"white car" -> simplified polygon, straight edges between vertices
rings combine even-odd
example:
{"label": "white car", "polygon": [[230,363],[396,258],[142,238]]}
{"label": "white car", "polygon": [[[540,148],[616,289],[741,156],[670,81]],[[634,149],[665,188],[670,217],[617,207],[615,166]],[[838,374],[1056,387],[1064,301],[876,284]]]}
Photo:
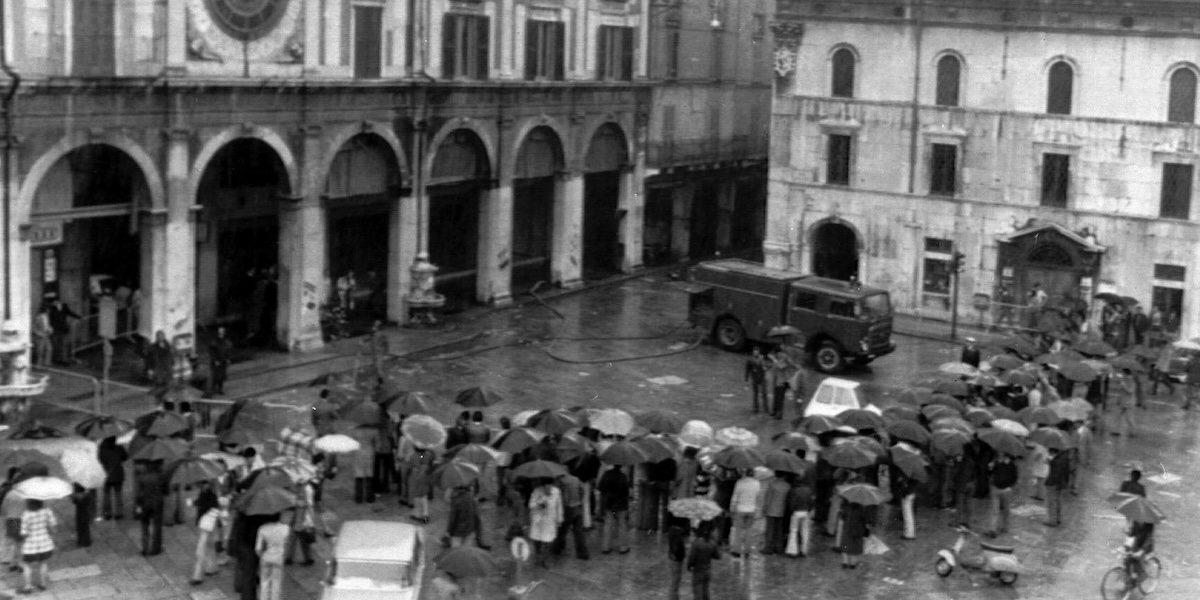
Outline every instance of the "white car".
{"label": "white car", "polygon": [[864,408],[882,415],[882,411],[872,404],[864,405],[863,397],[860,383],[844,379],[829,377],[821,382],[812,397],[804,408],[803,415],[807,417],[815,415],[834,417],[847,410]]}
{"label": "white car", "polygon": [[322,589],[321,600],[417,600],[420,596],[424,562],[423,529],[408,523],[364,520],[344,522],[338,535],[329,564],[329,572]]}

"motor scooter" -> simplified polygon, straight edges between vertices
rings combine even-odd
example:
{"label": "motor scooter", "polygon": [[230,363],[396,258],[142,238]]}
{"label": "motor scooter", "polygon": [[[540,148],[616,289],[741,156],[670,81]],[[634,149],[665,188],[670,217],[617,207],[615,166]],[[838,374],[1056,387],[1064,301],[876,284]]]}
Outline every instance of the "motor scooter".
{"label": "motor scooter", "polygon": [[[1013,585],[1023,569],[1014,552],[1014,547],[986,542],[975,532],[964,526],[954,526],[959,535],[952,548],[939,550],[935,570],[940,577],[948,577],[958,565],[965,569],[985,572],[996,578],[1005,585]],[[979,540],[980,552],[964,552],[969,538]]]}

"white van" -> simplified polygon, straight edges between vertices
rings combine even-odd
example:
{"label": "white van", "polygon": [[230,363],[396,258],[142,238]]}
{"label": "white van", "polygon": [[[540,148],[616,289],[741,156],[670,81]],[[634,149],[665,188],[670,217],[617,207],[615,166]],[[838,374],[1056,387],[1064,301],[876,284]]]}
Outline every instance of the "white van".
{"label": "white van", "polygon": [[342,526],[333,549],[333,555],[328,564],[328,573],[322,587],[321,600],[419,600],[424,566],[423,529],[408,523],[384,521],[362,520],[345,522]]}
{"label": "white van", "polygon": [[822,381],[805,407],[802,414],[806,417],[816,415],[835,417],[846,410],[863,408],[881,414],[880,410],[872,404],[865,404],[860,383],[844,379],[829,377]]}

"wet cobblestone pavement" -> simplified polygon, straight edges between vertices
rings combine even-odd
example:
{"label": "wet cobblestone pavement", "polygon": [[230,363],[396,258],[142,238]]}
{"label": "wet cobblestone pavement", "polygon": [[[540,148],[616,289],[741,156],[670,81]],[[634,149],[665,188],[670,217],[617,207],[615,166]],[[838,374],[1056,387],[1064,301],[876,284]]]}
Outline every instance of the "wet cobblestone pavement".
{"label": "wet cobblestone pavement", "polygon": [[[579,406],[609,406],[634,411],[656,408],[707,421],[715,427],[740,424],[765,438],[784,429],[793,412],[783,422],[751,413],[741,371],[745,357],[697,344],[699,333],[685,325],[686,295],[672,282],[656,277],[643,277],[538,304],[477,314],[455,326],[455,334],[401,330],[395,333],[407,355],[393,364],[392,373],[406,389],[429,391],[438,402],[433,415],[448,423],[458,411],[452,395],[463,388],[488,384],[508,399],[486,411],[489,424],[521,410]],[[1150,496],[1171,518],[1159,527],[1157,547],[1165,565],[1163,583],[1151,597],[1175,600],[1200,598],[1200,549],[1197,488],[1197,416],[1179,410],[1177,400],[1152,396],[1147,409],[1138,411],[1138,434],[1130,440],[1097,434],[1091,464],[1083,467],[1080,495],[1066,500],[1063,526],[1052,530],[1042,526],[1044,511],[1024,493],[1017,499],[1011,541],[1027,571],[1011,589],[982,574],[957,571],[943,581],[932,571],[936,551],[954,542],[955,533],[947,526],[954,514],[917,504],[918,540],[901,540],[898,515],[885,508],[877,532],[890,551],[865,558],[859,570],[840,570],[838,555],[828,550],[831,540],[817,533],[810,557],[799,559],[754,554],[737,560],[725,555],[714,572],[712,597],[739,600],[788,598],[1064,600],[1099,598],[1100,578],[1116,562],[1123,521],[1103,500],[1118,487],[1130,461],[1143,461],[1150,477]],[[69,526],[59,532],[61,551],[51,563],[57,578],[50,591],[31,598],[212,599],[233,597],[230,568],[197,588],[187,583],[196,538],[192,526],[167,528],[164,555],[147,558],[138,555],[138,525],[127,521],[97,523],[93,548],[75,550]],[[526,569],[526,577],[545,581],[529,599],[666,599],[667,565],[664,535],[638,532],[630,555],[600,555],[595,531],[590,534],[592,560],[559,558],[546,569]],[[870,398],[883,407],[912,375],[957,357],[957,349],[943,342],[902,336],[897,353],[845,375],[865,383]],[[330,492],[330,507],[337,518],[405,519],[407,513],[387,494],[373,504],[353,504],[345,478],[339,476]],[[285,599],[317,598],[322,567],[288,567]],[[507,560],[502,519],[491,501],[483,505],[496,557]],[[475,584],[478,598],[502,598],[510,580],[503,574]],[[444,528],[445,504],[438,502],[427,532],[435,540]],[[312,391],[271,394],[274,402],[304,405]],[[47,411],[43,419],[65,429],[81,416]],[[0,598],[10,596],[19,579],[9,574],[0,585]],[[305,415],[280,408],[280,423]],[[423,352],[421,337],[437,338],[440,344]],[[330,546],[321,541],[317,552],[325,558]],[[689,579],[685,577],[683,598],[691,598]],[[986,501],[980,501],[976,515],[987,515]],[[325,370],[314,366],[312,377]]]}

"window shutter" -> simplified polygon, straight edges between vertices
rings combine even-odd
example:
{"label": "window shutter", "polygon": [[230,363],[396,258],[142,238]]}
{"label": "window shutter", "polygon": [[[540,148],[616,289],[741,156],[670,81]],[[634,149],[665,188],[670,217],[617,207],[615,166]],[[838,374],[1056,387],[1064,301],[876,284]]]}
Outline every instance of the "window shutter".
{"label": "window shutter", "polygon": [[552,78],[556,80],[563,80],[565,77],[565,71],[564,67],[565,63],[565,23],[559,22],[554,24],[553,29],[552,44],[553,68],[551,72]]}
{"label": "window shutter", "polygon": [[539,41],[541,31],[538,22],[533,20],[526,20],[526,27],[525,78],[532,81],[538,77],[538,51]]}
{"label": "window shutter", "polygon": [[633,64],[634,46],[635,42],[634,37],[634,28],[630,27],[622,28],[623,37],[621,63],[621,80],[633,80]]}
{"label": "window shutter", "polygon": [[443,78],[448,79],[454,79],[456,75],[455,63],[457,59],[456,44],[457,46],[457,34],[455,26],[457,19],[454,15],[446,15],[443,20],[442,43],[442,54]]}
{"label": "window shutter", "polygon": [[483,80],[488,79],[489,68],[489,19],[486,17],[477,17],[478,28],[477,29],[477,53],[475,57],[478,71],[477,78]]}
{"label": "window shutter", "polygon": [[607,76],[607,66],[608,44],[607,27],[602,26],[597,29],[597,42],[596,75],[597,79],[604,80]]}

